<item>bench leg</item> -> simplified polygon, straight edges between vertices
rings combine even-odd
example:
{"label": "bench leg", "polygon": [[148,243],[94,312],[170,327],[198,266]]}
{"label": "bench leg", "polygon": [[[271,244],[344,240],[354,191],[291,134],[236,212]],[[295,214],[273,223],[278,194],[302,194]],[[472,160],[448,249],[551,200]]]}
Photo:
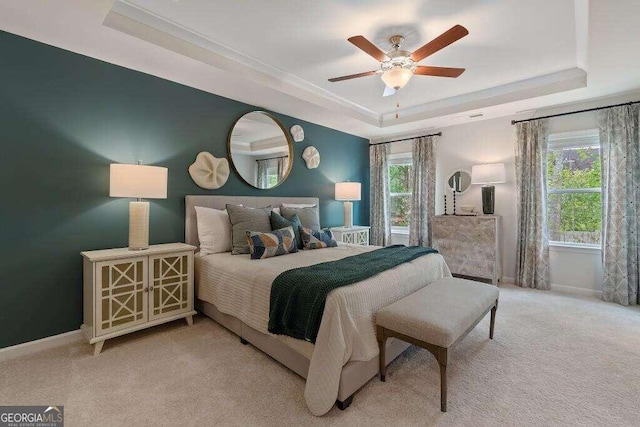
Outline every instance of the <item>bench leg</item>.
{"label": "bench leg", "polygon": [[377,339],[379,346],[379,362],[380,378],[382,382],[386,382],[386,339],[384,331],[385,331],[383,327],[377,326]]}
{"label": "bench leg", "polygon": [[495,323],[496,314],[497,310],[497,302],[496,300],[496,304],[491,310],[490,329],[490,339],[493,339]]}
{"label": "bench leg", "polygon": [[447,365],[445,364],[439,363],[440,368],[441,386],[441,412],[447,412],[447,382],[446,369]]}

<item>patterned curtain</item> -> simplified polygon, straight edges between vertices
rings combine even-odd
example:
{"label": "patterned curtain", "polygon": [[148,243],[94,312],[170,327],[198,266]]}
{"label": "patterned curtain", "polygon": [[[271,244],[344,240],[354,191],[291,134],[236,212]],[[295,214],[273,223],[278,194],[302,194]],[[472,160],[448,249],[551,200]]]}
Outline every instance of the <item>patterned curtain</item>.
{"label": "patterned curtain", "polygon": [[435,214],[435,147],[434,136],[416,138],[413,142],[412,155],[413,159],[412,176],[413,189],[411,201],[409,228],[409,244],[420,246],[431,246],[431,222]]}
{"label": "patterned curtain", "polygon": [[278,182],[282,182],[285,177],[285,173],[287,168],[288,160],[288,156],[284,156],[286,157],[278,157],[277,160],[277,168]]}
{"label": "patterned curtain", "polygon": [[518,191],[518,230],[516,276],[515,281],[517,286],[541,289],[550,289],[549,254],[546,213],[547,148],[548,120],[536,120],[517,124],[516,157],[516,175]]}
{"label": "patterned curtain", "polygon": [[638,249],[639,220],[640,210],[637,206],[640,202],[640,156],[639,111],[638,104],[604,109],[599,113],[602,171],[603,232],[602,236],[603,256],[603,292],[602,296],[605,301],[614,302],[624,305],[638,305],[639,277],[639,269],[640,259]]}
{"label": "patterned curtain", "polygon": [[257,160],[257,181],[256,183],[258,188],[263,189],[268,188],[268,172],[269,160]]}
{"label": "patterned curtain", "polygon": [[388,162],[387,163],[388,145],[386,144],[370,145],[370,195],[371,241],[372,245],[385,246],[391,243],[391,239],[390,226],[389,197]]}

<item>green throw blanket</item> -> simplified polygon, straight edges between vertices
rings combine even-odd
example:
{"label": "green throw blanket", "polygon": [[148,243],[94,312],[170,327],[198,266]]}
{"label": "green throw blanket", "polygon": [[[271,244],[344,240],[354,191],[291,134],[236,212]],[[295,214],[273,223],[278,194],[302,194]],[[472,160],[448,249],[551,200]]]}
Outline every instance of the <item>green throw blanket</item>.
{"label": "green throw blanket", "polygon": [[412,246],[394,245],[339,260],[288,270],[276,277],[272,284],[270,299],[270,313],[268,329],[270,333],[286,335],[315,343],[324,310],[327,295],[334,289],[362,281],[379,273],[428,254],[437,252],[434,248]]}

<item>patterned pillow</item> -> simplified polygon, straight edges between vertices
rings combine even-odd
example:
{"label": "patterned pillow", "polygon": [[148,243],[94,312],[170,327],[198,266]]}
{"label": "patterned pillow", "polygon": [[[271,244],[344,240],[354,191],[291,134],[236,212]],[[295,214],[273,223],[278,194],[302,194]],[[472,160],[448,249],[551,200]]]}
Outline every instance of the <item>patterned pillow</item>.
{"label": "patterned pillow", "polygon": [[251,259],[259,259],[273,257],[293,253],[298,251],[294,232],[292,227],[288,227],[272,231],[268,233],[248,231],[246,232]]}
{"label": "patterned pillow", "polygon": [[302,225],[297,215],[293,214],[290,218],[286,218],[272,210],[270,218],[271,228],[273,230],[281,229],[290,226],[293,228],[296,238],[297,245],[298,249],[303,249],[303,242],[299,230]]}
{"label": "patterned pillow", "polygon": [[317,249],[337,246],[337,242],[333,239],[331,231],[327,229],[321,230],[315,230],[308,228],[304,227],[300,227],[300,231],[304,244],[304,249]]}
{"label": "patterned pillow", "polygon": [[232,255],[251,253],[247,244],[246,233],[249,229],[259,232],[271,232],[271,227],[269,218],[272,210],[271,205],[264,208],[252,208],[227,204],[226,206],[231,225],[232,243]]}

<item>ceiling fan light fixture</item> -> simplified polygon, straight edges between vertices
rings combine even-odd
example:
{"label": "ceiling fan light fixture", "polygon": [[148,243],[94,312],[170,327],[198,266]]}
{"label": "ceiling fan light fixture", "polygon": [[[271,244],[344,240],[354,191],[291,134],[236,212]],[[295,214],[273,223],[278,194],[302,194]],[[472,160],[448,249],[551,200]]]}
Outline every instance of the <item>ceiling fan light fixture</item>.
{"label": "ceiling fan light fixture", "polygon": [[381,77],[383,81],[388,87],[398,90],[402,88],[406,85],[413,75],[413,73],[410,69],[397,67],[391,69],[384,72]]}

